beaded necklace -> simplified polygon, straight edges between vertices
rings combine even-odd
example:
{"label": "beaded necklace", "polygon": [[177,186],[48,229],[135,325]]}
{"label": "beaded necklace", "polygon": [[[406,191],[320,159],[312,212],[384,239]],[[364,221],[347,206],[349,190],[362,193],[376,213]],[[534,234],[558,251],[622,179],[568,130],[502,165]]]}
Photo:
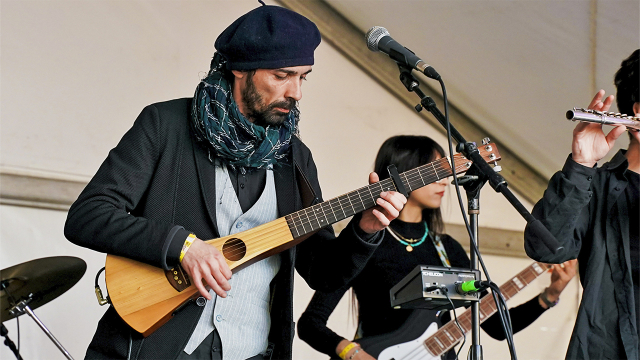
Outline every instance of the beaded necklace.
{"label": "beaded necklace", "polygon": [[426,221],[423,221],[425,228],[425,232],[422,238],[418,239],[406,238],[401,235],[393,230],[390,226],[387,228],[392,236],[398,241],[402,244],[406,246],[406,252],[412,252],[414,247],[421,245],[425,240],[429,234],[429,230]]}

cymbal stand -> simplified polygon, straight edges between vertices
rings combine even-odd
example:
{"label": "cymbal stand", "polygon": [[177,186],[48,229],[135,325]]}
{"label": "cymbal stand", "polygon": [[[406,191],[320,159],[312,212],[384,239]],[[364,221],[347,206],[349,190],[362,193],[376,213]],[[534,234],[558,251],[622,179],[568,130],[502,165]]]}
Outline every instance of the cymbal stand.
{"label": "cymbal stand", "polygon": [[60,350],[64,354],[66,358],[70,360],[74,360],[70,354],[53,335],[36,315],[28,305],[31,301],[34,295],[30,293],[28,298],[20,301],[12,307],[9,311],[12,315],[17,317],[26,313],[28,315],[33,319]]}
{"label": "cymbal stand", "polygon": [[3,337],[5,337],[4,344],[10,348],[18,360],[23,360],[23,359],[19,353],[19,351],[16,346],[14,342],[8,337],[8,329],[4,326],[3,322],[1,325],[0,334]]}

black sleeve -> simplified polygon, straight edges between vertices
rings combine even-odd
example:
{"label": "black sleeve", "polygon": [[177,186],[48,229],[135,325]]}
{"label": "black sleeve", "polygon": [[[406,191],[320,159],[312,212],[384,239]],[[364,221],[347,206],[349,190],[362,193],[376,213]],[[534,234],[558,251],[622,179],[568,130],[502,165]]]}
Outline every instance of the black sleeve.
{"label": "black sleeve", "polygon": [[[360,272],[381,241],[384,235],[384,231],[380,231],[371,238],[364,238],[359,235],[357,229],[362,213],[355,215],[346,227],[341,232],[337,238],[331,226],[323,228],[308,239],[296,246],[296,261],[295,266],[297,271],[314,290],[329,292],[335,291],[346,284]],[[300,142],[301,149],[294,153],[294,159],[301,167],[319,200],[322,201],[322,197],[315,164],[309,150]]]}
{"label": "black sleeve", "polygon": [[[542,308],[539,303],[537,295],[534,298],[518,306],[509,309],[509,313],[512,321],[512,327],[514,334],[525,328],[535,321],[546,309]],[[482,329],[493,338],[497,340],[505,340],[505,335],[502,327],[500,318],[498,313],[497,312],[481,324]]]}
{"label": "black sleeve", "polygon": [[532,212],[533,216],[541,222],[566,250],[554,254],[546,247],[543,241],[534,234],[528,225],[525,229],[525,251],[532,259],[548,263],[561,263],[568,260],[577,258],[580,252],[582,242],[581,240],[588,227],[588,204],[592,195],[591,182],[596,173],[596,169],[583,166],[573,161],[571,155],[567,159],[562,170],[553,175],[544,193],[543,198],[536,203]]}
{"label": "black sleeve", "polygon": [[135,215],[135,209],[145,194],[148,186],[156,172],[157,165],[170,131],[164,126],[156,107],[152,105],[143,110],[132,127],[123,137],[117,146],[109,152],[108,156],[94,176],[71,207],[68,214],[64,230],[65,235],[71,242],[97,251],[125,257],[168,269],[167,258],[177,260],[179,249],[189,233],[180,226]]}
{"label": "black sleeve", "polygon": [[327,327],[327,323],[328,319],[345,293],[348,289],[348,286],[331,293],[315,292],[310,302],[305,311],[300,318],[297,326],[298,336],[316,350],[332,357],[336,355],[335,350],[338,345],[344,338],[337,334]]}

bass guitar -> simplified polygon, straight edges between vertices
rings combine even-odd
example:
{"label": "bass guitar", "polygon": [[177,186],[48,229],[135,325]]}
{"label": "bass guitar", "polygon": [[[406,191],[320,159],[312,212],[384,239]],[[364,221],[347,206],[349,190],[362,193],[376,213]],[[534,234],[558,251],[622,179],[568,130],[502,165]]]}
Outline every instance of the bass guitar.
{"label": "bass guitar", "polygon": [[[451,349],[463,339],[463,334],[452,319],[438,330],[438,323],[432,322],[433,316],[430,311],[414,310],[411,316],[400,329],[390,333],[354,340],[369,354],[379,360],[410,360],[414,359],[427,360],[440,360],[442,356]],[[499,287],[506,301],[518,293],[534,280],[546,272],[552,266],[544,263],[535,262]],[[480,300],[479,311],[480,322],[482,323],[497,311],[495,303],[491,294],[487,294]],[[472,328],[471,309],[468,309],[458,317],[458,321],[465,334]]]}
{"label": "bass guitar", "polygon": [[[391,177],[340,196],[306,208],[243,232],[220,238],[204,241],[210,245],[215,246],[224,256],[229,266],[233,271],[292,247],[322,228],[375,206],[379,194],[383,191],[396,191],[395,184]],[[177,308],[190,299],[198,296],[198,290],[180,266],[167,271],[144,263],[113,255],[107,255],[105,276],[108,293],[112,304],[122,319],[135,330],[147,336],[169,320]],[[452,175],[450,158],[442,158],[400,174],[398,179],[409,192]],[[495,144],[489,143],[478,147],[484,161],[493,162],[502,159]],[[454,161],[456,174],[466,172],[473,163],[460,154],[455,154]]]}

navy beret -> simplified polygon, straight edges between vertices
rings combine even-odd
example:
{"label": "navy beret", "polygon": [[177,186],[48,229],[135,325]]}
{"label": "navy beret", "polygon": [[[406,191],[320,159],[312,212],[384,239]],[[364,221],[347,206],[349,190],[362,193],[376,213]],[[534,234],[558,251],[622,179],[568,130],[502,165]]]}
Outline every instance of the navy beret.
{"label": "navy beret", "polygon": [[276,6],[260,6],[237,19],[219,35],[215,42],[215,49],[227,59],[227,69],[235,70],[273,69],[314,64],[314,52],[321,40],[320,33],[315,24],[305,17],[288,9]]}

